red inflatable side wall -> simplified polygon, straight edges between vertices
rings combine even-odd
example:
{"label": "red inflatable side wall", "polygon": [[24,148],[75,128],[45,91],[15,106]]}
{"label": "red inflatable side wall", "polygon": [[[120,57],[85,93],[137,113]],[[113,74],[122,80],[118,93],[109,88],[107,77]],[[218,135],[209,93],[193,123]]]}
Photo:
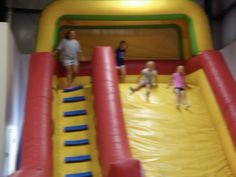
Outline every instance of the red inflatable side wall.
{"label": "red inflatable side wall", "polygon": [[223,57],[220,52],[214,51],[206,51],[200,55],[195,57],[187,62],[186,64],[187,66],[188,72],[192,72],[198,69],[203,68],[204,72],[205,72],[213,91],[219,105],[224,116],[224,117],[229,129],[229,131],[234,142],[236,148],[236,89],[234,80],[225,63]]}
{"label": "red inflatable side wall", "polygon": [[23,130],[22,137],[22,147],[20,169],[10,177],[52,177],[52,143],[51,139],[52,135],[51,108],[52,102],[51,104],[52,96],[51,92],[52,81],[52,77],[54,73],[56,64],[55,61],[50,53],[34,53],[31,58],[29,69],[29,74],[27,95],[26,102],[25,117]]}
{"label": "red inflatable side wall", "polygon": [[121,103],[119,94],[118,83],[118,78],[115,67],[115,62],[112,49],[111,47],[95,47],[93,55],[93,73],[92,77],[95,102],[96,126],[98,143],[98,147],[100,156],[100,161],[102,168],[104,177],[141,177],[141,167],[139,161],[132,159],[130,150],[123,116]]}

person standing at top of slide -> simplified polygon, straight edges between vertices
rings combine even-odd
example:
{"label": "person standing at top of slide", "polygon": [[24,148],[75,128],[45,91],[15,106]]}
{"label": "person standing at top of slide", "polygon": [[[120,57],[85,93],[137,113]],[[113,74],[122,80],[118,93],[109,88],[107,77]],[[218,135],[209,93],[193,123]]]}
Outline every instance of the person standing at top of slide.
{"label": "person standing at top of slide", "polygon": [[79,62],[80,60],[84,61],[86,60],[82,53],[79,41],[76,39],[77,33],[76,35],[76,31],[72,30],[68,30],[65,35],[64,39],[62,39],[55,51],[54,54],[56,57],[61,51],[62,55],[62,58],[63,64],[66,70],[67,74],[67,87],[69,88],[73,87],[72,85],[74,78],[78,72],[79,68]]}
{"label": "person standing at top of slide", "polygon": [[116,67],[119,71],[121,75],[120,77],[120,81],[123,82],[125,81],[126,71],[126,67],[124,62],[127,46],[127,42],[123,40],[121,41],[120,42],[118,47],[115,51],[116,63]]}

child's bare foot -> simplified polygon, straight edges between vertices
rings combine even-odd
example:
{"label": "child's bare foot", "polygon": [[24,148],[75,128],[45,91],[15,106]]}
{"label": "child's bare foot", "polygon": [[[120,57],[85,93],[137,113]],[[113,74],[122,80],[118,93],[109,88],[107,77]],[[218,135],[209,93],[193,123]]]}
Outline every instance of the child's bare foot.
{"label": "child's bare foot", "polygon": [[190,105],[189,104],[185,104],[184,107],[184,109],[186,109],[190,108]]}
{"label": "child's bare foot", "polygon": [[132,94],[136,91],[131,87],[129,87],[129,90],[132,92],[129,94]]}
{"label": "child's bare foot", "polygon": [[179,109],[180,109],[180,105],[178,104],[176,104],[176,108]]}
{"label": "child's bare foot", "polygon": [[149,97],[150,97],[147,93],[146,96],[146,101],[148,102],[149,101]]}
{"label": "child's bare foot", "polygon": [[71,85],[66,88],[67,89],[73,89],[75,87]]}
{"label": "child's bare foot", "polygon": [[146,101],[149,101],[150,93],[151,92],[147,92],[146,95]]}

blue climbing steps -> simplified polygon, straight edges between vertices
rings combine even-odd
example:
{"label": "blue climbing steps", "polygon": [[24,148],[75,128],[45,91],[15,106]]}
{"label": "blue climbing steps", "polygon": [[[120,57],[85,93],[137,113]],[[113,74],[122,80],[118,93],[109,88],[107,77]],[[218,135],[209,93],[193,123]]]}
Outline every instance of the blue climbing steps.
{"label": "blue climbing steps", "polygon": [[[63,104],[67,105],[72,104],[71,108],[77,108],[74,110],[66,111],[68,110],[63,111],[63,118],[72,117],[69,119],[65,119],[72,122],[74,122],[63,126],[63,132],[67,135],[78,132],[79,133],[88,131],[89,127],[85,123],[81,124],[81,122],[75,120],[86,120],[87,116],[83,116],[87,114],[87,110],[82,108],[84,104],[80,105],[79,106],[77,102],[81,102],[86,101],[86,100],[85,96],[77,95],[82,93],[83,93],[83,86],[79,86],[71,88],[65,89],[64,89],[62,93],[64,93],[65,97],[61,100]],[[72,140],[69,135],[68,137],[69,138],[64,140],[64,147],[68,148],[68,155],[67,157],[65,153],[64,159],[64,163],[69,165],[78,164],[78,166],[83,163],[86,163],[91,161],[92,159],[91,155],[86,153],[81,155],[79,155],[79,154],[84,152],[78,152],[78,155],[73,156],[70,152],[69,148],[83,148],[90,145],[90,141],[85,137],[81,137],[81,139],[76,139],[72,138]],[[93,173],[89,169],[85,171],[85,168],[84,171],[78,170],[78,173],[68,173],[68,172],[63,176],[66,177],[93,177]],[[75,92],[79,90],[82,90],[79,92]],[[76,154],[77,150],[76,152],[72,154]],[[75,123],[78,122],[77,124]],[[85,134],[87,133],[82,133]]]}
{"label": "blue climbing steps", "polygon": [[74,126],[70,126],[64,127],[64,132],[72,132],[79,131],[83,131],[88,129],[88,126],[86,125],[78,125]]}
{"label": "blue climbing steps", "polygon": [[74,163],[79,162],[90,161],[91,160],[91,156],[89,155],[83,155],[81,156],[77,156],[69,157],[65,157],[65,163]]}
{"label": "blue climbing steps", "polygon": [[72,111],[64,112],[64,116],[67,117],[77,116],[86,115],[87,113],[87,111],[85,110],[74,110],[76,111]]}
{"label": "blue climbing steps", "polygon": [[92,173],[90,172],[84,172],[84,173],[70,174],[69,174],[64,177],[93,177]]}
{"label": "blue climbing steps", "polygon": [[73,97],[65,98],[63,100],[64,103],[68,103],[77,102],[84,101],[85,99],[85,97],[83,96],[77,96]]}
{"label": "blue climbing steps", "polygon": [[85,145],[89,144],[89,140],[87,139],[82,139],[80,140],[72,140],[64,141],[64,146],[78,146]]}
{"label": "blue climbing steps", "polygon": [[64,89],[64,92],[70,92],[83,89],[83,86],[81,85],[79,86],[77,86],[69,88]]}

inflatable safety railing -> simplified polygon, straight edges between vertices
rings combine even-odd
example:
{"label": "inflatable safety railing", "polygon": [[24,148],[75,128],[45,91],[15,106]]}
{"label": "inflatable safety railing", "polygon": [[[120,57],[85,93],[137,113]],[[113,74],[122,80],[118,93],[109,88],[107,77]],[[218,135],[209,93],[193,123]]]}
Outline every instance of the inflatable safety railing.
{"label": "inflatable safety railing", "polygon": [[142,173],[141,167],[139,161],[132,158],[128,142],[127,134],[124,122],[121,103],[120,98],[118,84],[118,78],[117,73],[115,68],[114,55],[111,47],[97,47],[94,49],[93,62],[93,86],[95,98],[96,127],[97,131],[98,145],[100,157],[100,161],[103,172],[103,177],[141,177]]}
{"label": "inflatable safety railing", "polygon": [[53,76],[55,72],[56,62],[50,53],[34,53],[31,58],[30,63],[29,70],[28,87],[27,92],[25,114],[24,125],[22,135],[22,143],[21,152],[20,169],[10,177],[52,177],[52,136],[53,127],[51,118],[52,112],[51,113],[52,107],[52,82]]}

